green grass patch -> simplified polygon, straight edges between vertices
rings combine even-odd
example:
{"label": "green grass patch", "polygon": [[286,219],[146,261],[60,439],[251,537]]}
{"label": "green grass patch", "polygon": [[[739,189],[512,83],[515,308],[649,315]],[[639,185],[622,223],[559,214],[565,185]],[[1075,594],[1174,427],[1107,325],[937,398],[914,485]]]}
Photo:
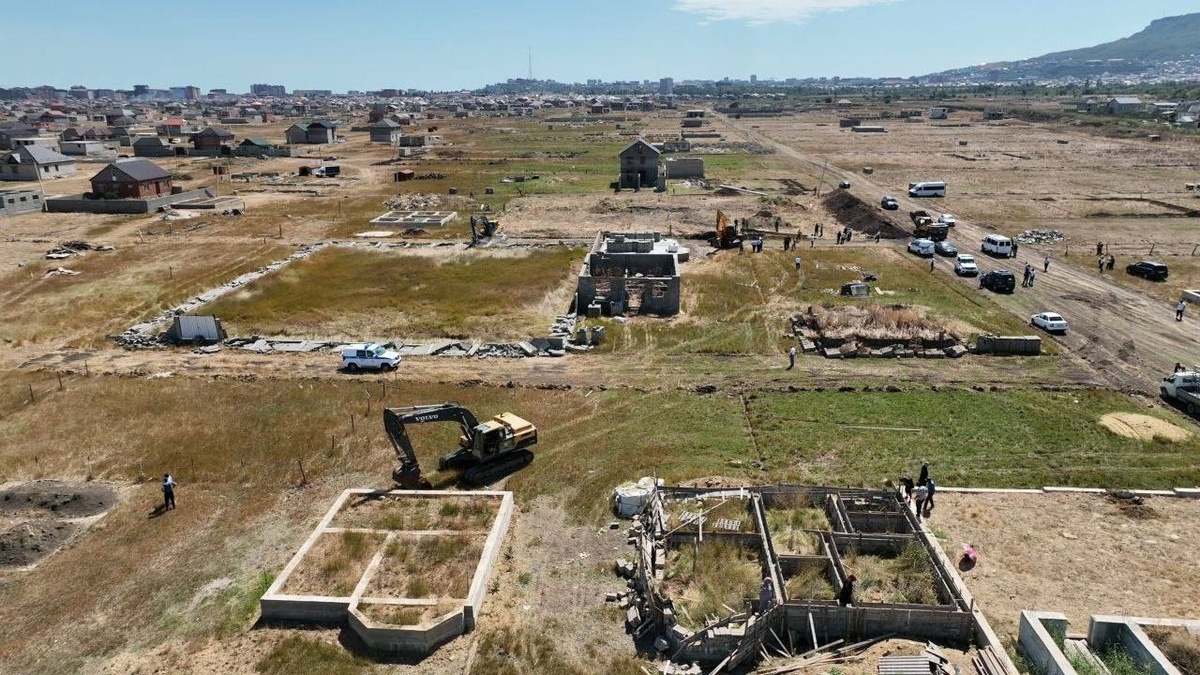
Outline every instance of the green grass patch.
{"label": "green grass patch", "polygon": [[356,675],[364,672],[371,666],[370,662],[356,657],[339,644],[331,644],[300,636],[288,636],[278,643],[255,664],[255,670],[263,675]]}
{"label": "green grass patch", "polygon": [[331,248],[248,285],[243,291],[215,302],[206,310],[219,316],[231,330],[246,334],[285,335],[350,335],[386,337],[523,338],[543,333],[552,317],[570,307],[571,277],[582,251],[559,247],[518,256],[471,252],[435,258],[385,251]]}
{"label": "green grass patch", "polygon": [[801,394],[762,393],[750,400],[750,415],[767,468],[774,477],[803,484],[842,483],[876,486],[901,474],[914,472],[922,460],[932,461],[938,481],[947,485],[1014,487],[1061,485],[1116,487],[1168,487],[1200,480],[1199,442],[1195,437],[1180,443],[1145,442],[1112,434],[1097,423],[1106,412],[1156,413],[1113,391],[1049,392],[1018,390],[1004,392],[948,391],[898,392],[809,392]]}
{"label": "green grass patch", "polygon": [[[929,321],[965,339],[984,333],[1024,335],[1029,331],[1025,323],[986,296],[952,278],[947,268],[930,275],[927,264],[890,249],[799,249],[793,253],[771,248],[760,254],[721,252],[714,261],[701,259],[706,245],[695,241],[694,263],[684,264],[681,315],[667,319],[636,319],[624,324],[604,320],[607,336],[601,351],[613,353],[643,353],[650,349],[672,355],[707,354],[780,354],[783,335],[790,332],[789,318],[814,304],[841,304],[926,307]],[[837,295],[843,283],[861,280],[864,270],[879,276],[869,299],[844,298]],[[795,270],[794,257],[804,259],[802,274]],[[1053,341],[1046,341],[1043,348],[1050,353],[1057,352]]]}

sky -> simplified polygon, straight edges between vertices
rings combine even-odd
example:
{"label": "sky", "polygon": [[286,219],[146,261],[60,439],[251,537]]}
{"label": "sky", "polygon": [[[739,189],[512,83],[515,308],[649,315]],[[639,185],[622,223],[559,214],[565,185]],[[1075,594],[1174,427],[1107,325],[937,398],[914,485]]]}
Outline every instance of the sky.
{"label": "sky", "polygon": [[1014,60],[1106,42],[1135,33],[1154,19],[1199,11],[1195,0],[856,0],[522,0],[207,0],[199,5],[131,2],[118,13],[99,12],[91,0],[58,0],[50,5],[16,1],[5,7],[8,25],[23,27],[9,32],[0,65],[0,86],[52,86],[130,89],[136,83],[158,88],[187,85],[245,93],[252,83],[282,84],[292,89],[370,90],[390,87],[443,91],[477,87],[528,75],[531,53],[533,77],[566,82],[676,79],[730,79],[838,76],[907,77],[988,62]]}

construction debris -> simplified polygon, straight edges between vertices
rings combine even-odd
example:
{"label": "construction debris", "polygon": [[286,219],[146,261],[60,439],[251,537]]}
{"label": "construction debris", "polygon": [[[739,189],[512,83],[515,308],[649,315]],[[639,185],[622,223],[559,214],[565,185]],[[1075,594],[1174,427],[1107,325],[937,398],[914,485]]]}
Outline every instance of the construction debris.
{"label": "construction debris", "polygon": [[56,276],[67,275],[72,276],[79,275],[79,272],[69,269],[61,267],[51,268],[45,271],[45,276]]}
{"label": "construction debris", "polygon": [[1054,229],[1035,229],[1031,230],[1026,230],[1020,233],[1015,237],[1018,242],[1022,244],[1039,244],[1052,243],[1064,240],[1066,235],[1060,230]]}
{"label": "construction debris", "polygon": [[113,247],[109,245],[94,245],[82,240],[72,240],[60,244],[54,248],[49,250],[45,255],[45,259],[61,259],[84,254],[88,251],[114,251]]}
{"label": "construction debris", "polygon": [[439,195],[414,193],[415,194],[402,194],[385,201],[384,204],[389,210],[427,210],[440,205],[441,199]]}

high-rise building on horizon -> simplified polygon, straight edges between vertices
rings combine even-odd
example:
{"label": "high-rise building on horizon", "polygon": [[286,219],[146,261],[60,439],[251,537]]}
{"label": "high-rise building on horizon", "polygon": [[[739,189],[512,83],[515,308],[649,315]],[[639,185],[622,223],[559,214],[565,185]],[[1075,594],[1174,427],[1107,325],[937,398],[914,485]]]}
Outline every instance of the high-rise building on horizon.
{"label": "high-rise building on horizon", "polygon": [[674,80],[670,77],[664,77],[659,80],[658,94],[665,96],[669,96],[673,95],[674,85]]}
{"label": "high-rise building on horizon", "polygon": [[257,96],[271,96],[282,97],[287,95],[286,89],[284,85],[261,84],[252,84],[250,88],[250,94]]}

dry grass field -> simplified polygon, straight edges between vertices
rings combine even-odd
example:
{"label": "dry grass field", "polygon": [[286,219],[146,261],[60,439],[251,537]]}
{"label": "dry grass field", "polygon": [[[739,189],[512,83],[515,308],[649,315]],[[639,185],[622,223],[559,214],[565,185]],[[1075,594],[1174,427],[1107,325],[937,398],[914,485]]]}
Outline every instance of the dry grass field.
{"label": "dry grass field", "polygon": [[[427,120],[441,138],[427,153],[395,159],[393,149],[344,128],[345,142],[282,159],[162,160],[184,188],[209,187],[246,200],[246,216],[205,214],[184,221],[164,217],[34,214],[0,221],[0,480],[6,486],[42,479],[113,486],[120,503],[31,570],[0,570],[0,672],[119,673],[641,673],[654,667],[622,631],[622,612],[602,602],[621,582],[609,573],[624,530],[609,530],[609,497],[615,484],[654,474],[667,480],[879,486],[930,459],[940,485],[1168,487],[1200,483],[1200,436],[1131,438],[1107,429],[1100,421],[1112,413],[1193,429],[1193,423],[1151,394],[1162,361],[1188,360],[1192,326],[1158,323],[1158,310],[1186,286],[1200,285],[1190,210],[1196,208],[1195,138],[1113,138],[1091,127],[1008,120],[984,123],[977,112],[952,113],[951,124],[886,120],[888,134],[855,134],[838,128],[834,108],[742,121],[709,114],[706,126],[725,138],[697,141],[711,183],[750,187],[766,194],[722,195],[700,187],[673,185],[667,192],[612,193],[617,151],[640,133],[677,134],[682,110],[561,121],[549,110],[530,120],[507,117]],[[477,630],[421,660],[371,656],[338,626],[259,626],[256,602],[343,488],[388,486],[395,461],[379,415],[382,407],[457,400],[483,418],[511,410],[540,428],[535,461],[497,486],[515,492],[518,506]],[[404,249],[333,246],[210,305],[232,333],[342,338],[528,338],[568,309],[582,252],[599,230],[661,230],[691,248],[679,317],[604,320],[607,344],[559,359],[409,358],[393,374],[346,377],[330,353],[200,355],[185,349],[123,351],[104,337],[258,266],[285,258],[303,244],[355,240],[395,197],[436,196],[438,209],[459,211],[459,220],[443,228],[396,234]],[[986,614],[1009,633],[1021,608],[1041,606],[1045,596],[1079,622],[1092,610],[1187,615],[1198,587],[1177,562],[1187,558],[1194,504],[1154,499],[1160,519],[1132,522],[1102,502],[939,495],[931,526],[949,551],[972,541],[984,562],[966,579]],[[785,371],[791,317],[813,305],[840,322],[916,334],[945,331],[968,341],[983,333],[1026,334],[1031,311],[1075,309],[1067,337],[1046,337],[1040,358],[800,360]],[[869,237],[884,217],[907,228],[904,210],[890,216],[875,206],[890,192],[904,207],[958,214],[962,224],[950,235],[968,252],[983,232],[1059,228],[1068,236],[1014,261],[982,261],[987,269],[1053,257],[1038,286],[1003,298],[955,278],[942,258],[930,274],[927,262],[904,253],[904,240]],[[754,562],[737,551],[679,551],[673,570],[681,588],[718,583],[706,594],[738,607],[759,581]],[[463,578],[429,579],[422,560],[454,561],[477,543],[469,540],[395,550],[388,584],[444,598],[462,590]],[[769,212],[787,223],[767,233],[765,253],[713,252],[703,238],[721,209],[735,219]],[[903,575],[926,561],[905,558],[857,561],[878,598],[922,600]],[[1105,240],[1123,266],[1152,253],[1172,266],[1171,281],[1157,284],[1094,271],[1094,243]],[[455,445],[454,425],[426,425],[410,430],[425,473],[437,487],[460,488],[456,471],[434,472],[438,455]],[[833,191],[843,178],[868,208],[853,215],[860,234],[848,247],[830,241],[841,223],[821,198],[783,181]],[[781,543],[802,554],[821,525],[806,505],[770,512]],[[334,180],[293,176],[215,183],[211,167],[224,162],[233,172],[295,172],[324,158],[344,168]],[[356,516],[414,526],[443,520],[474,530],[474,515],[381,510]],[[466,217],[481,211],[502,223],[506,246],[469,249]],[[359,566],[371,542],[336,537],[326,544],[342,572]],[[114,247],[63,261],[42,256],[58,242],[80,239]],[[907,183],[945,178],[947,199],[914,203],[904,197]],[[178,481],[178,510],[157,510],[159,475],[170,470]],[[789,591],[828,597],[828,581],[803,572],[788,580]],[[840,298],[835,294],[866,271],[878,276],[870,299]],[[792,252],[782,250],[782,236],[824,225],[828,233]],[[278,140],[292,120],[234,129],[237,134]],[[91,166],[52,190],[63,194],[85,190]],[[446,175],[394,183],[394,171]],[[697,613],[725,613],[720,606],[694,606]],[[79,276],[45,276],[62,265]]]}

